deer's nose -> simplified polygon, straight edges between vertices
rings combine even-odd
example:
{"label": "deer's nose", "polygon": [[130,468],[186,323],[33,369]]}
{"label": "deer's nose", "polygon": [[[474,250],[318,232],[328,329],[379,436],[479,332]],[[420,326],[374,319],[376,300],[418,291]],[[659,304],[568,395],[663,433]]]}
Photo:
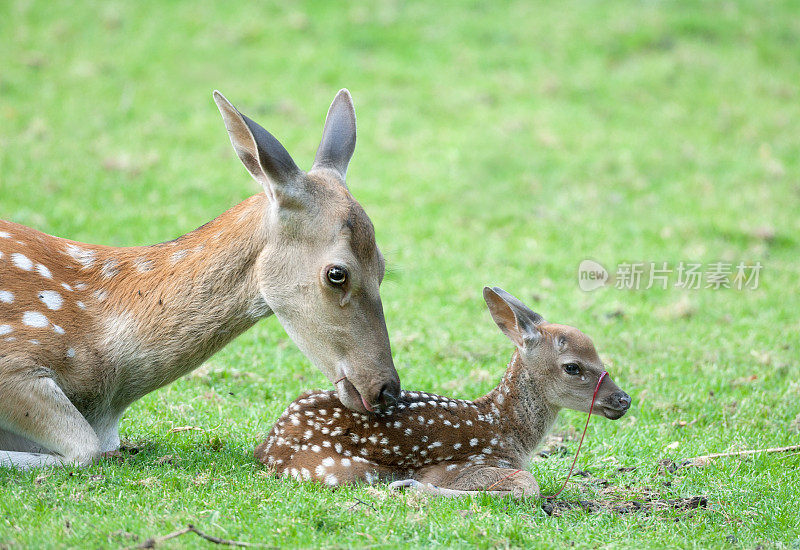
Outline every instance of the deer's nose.
{"label": "deer's nose", "polygon": [[630,407],[631,403],[631,397],[626,393],[622,391],[618,391],[611,395],[610,402],[611,406],[616,409],[620,410],[625,411]]}
{"label": "deer's nose", "polygon": [[380,390],[375,404],[382,409],[388,408],[396,404],[399,398],[400,392],[400,385],[399,380],[393,380],[383,385]]}

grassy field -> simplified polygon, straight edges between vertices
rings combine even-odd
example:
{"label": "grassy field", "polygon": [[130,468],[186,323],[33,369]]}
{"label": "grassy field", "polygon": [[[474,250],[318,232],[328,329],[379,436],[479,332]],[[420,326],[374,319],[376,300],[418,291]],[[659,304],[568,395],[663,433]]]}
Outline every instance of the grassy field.
{"label": "grassy field", "polygon": [[[391,271],[381,290],[396,361],[404,386],[470,399],[490,390],[502,373],[512,348],[486,313],[480,291],[484,284],[502,285],[552,321],[576,325],[592,336],[614,379],[633,396],[633,409],[617,423],[594,418],[578,465],[591,476],[575,478],[562,498],[620,502],[705,496],[706,507],[618,513],[608,509],[547,515],[541,503],[478,498],[449,501],[387,494],[385,488],[330,491],[317,485],[271,479],[250,454],[288,402],[304,389],[327,386],[325,380],[296,349],[274,318],[260,323],[193,374],[136,402],[121,421],[126,460],[70,471],[0,471],[0,548],[127,547],[191,524],[214,536],[276,546],[379,547],[800,547],[800,455],[784,453],[722,459],[699,469],[663,466],[708,453],[782,446],[800,443],[800,241],[800,7],[794,2],[416,2],[264,4],[221,2],[47,2],[7,0],[0,3],[0,217],[80,241],[116,245],[150,244],[187,233],[258,190],[233,153],[210,92],[216,88],[277,136],[302,167],[310,167],[329,101],[340,87],[349,87],[356,102],[360,137],[347,181],[372,218]],[[580,290],[577,264],[591,258],[613,272],[623,262],[763,265],[757,289],[676,289],[674,271],[667,288]],[[554,429],[568,451],[530,464],[545,493],[554,492],[567,471],[585,415],[566,411]],[[187,534],[158,548],[208,547],[208,542]],[[173,433],[181,425],[202,429]]]}

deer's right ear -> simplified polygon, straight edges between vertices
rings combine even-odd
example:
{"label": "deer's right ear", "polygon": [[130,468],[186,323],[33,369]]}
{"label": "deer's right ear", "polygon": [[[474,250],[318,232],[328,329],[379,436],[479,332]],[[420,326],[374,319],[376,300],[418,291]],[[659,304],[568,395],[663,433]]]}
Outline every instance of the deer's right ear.
{"label": "deer's right ear", "polygon": [[538,326],[545,322],[541,315],[534,312],[513,296],[498,287],[490,288],[484,286],[483,295],[493,319],[503,333],[511,339],[518,348],[538,344],[542,336]]}
{"label": "deer's right ear", "polygon": [[273,200],[281,198],[281,194],[300,181],[302,173],[286,150],[275,137],[259,125],[238,111],[220,92],[215,90],[213,94],[214,100],[221,114],[233,147],[245,167],[251,175],[264,189],[267,195]]}
{"label": "deer's right ear", "polygon": [[330,106],[326,119],[320,144],[311,170],[330,169],[336,172],[344,184],[348,166],[354,152],[356,140],[356,122],[354,106],[350,93],[347,89],[343,89],[338,92]]}

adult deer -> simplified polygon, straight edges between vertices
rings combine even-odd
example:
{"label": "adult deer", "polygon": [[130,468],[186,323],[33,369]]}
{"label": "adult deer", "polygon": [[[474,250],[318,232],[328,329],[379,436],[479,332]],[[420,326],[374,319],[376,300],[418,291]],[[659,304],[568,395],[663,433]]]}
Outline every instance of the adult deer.
{"label": "adult deer", "polygon": [[255,452],[256,457],[280,475],[321,482],[334,486],[357,482],[393,481],[392,487],[409,486],[438,495],[455,496],[481,491],[519,496],[539,496],[539,488],[532,474],[526,470],[531,454],[552,425],[561,407],[588,412],[595,392],[598,413],[614,421],[626,414],[632,399],[609,378],[591,340],[577,328],[549,323],[503,289],[486,287],[483,294],[494,321],[516,346],[502,382],[486,395],[474,401],[458,400],[418,391],[403,391],[397,404],[379,416],[346,411],[333,392],[307,392],[290,405]]}
{"label": "adult deer", "polygon": [[240,112],[218,92],[213,92],[232,144],[245,168],[264,189],[205,225],[173,241],[151,246],[122,248],[91,245],[54,237],[11,222],[0,221],[0,466],[21,467],[86,463],[119,446],[118,423],[125,409],[137,399],[191,371],[259,319],[275,314],[297,346],[336,386],[344,405],[360,412],[393,404],[401,389],[393,362],[379,292],[385,266],[368,216],[345,187],[345,176],[356,142],[355,112],[349,92],[341,89],[330,106],[314,163],[308,174],[300,169],[276,138]]}

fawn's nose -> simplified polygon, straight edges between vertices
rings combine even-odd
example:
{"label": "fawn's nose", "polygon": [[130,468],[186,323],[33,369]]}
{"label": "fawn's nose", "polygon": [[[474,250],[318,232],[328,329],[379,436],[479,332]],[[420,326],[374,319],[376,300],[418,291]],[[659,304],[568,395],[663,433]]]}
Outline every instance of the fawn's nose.
{"label": "fawn's nose", "polygon": [[626,393],[622,391],[618,391],[611,395],[610,402],[611,406],[617,410],[626,411],[630,407],[631,403],[631,397]]}

